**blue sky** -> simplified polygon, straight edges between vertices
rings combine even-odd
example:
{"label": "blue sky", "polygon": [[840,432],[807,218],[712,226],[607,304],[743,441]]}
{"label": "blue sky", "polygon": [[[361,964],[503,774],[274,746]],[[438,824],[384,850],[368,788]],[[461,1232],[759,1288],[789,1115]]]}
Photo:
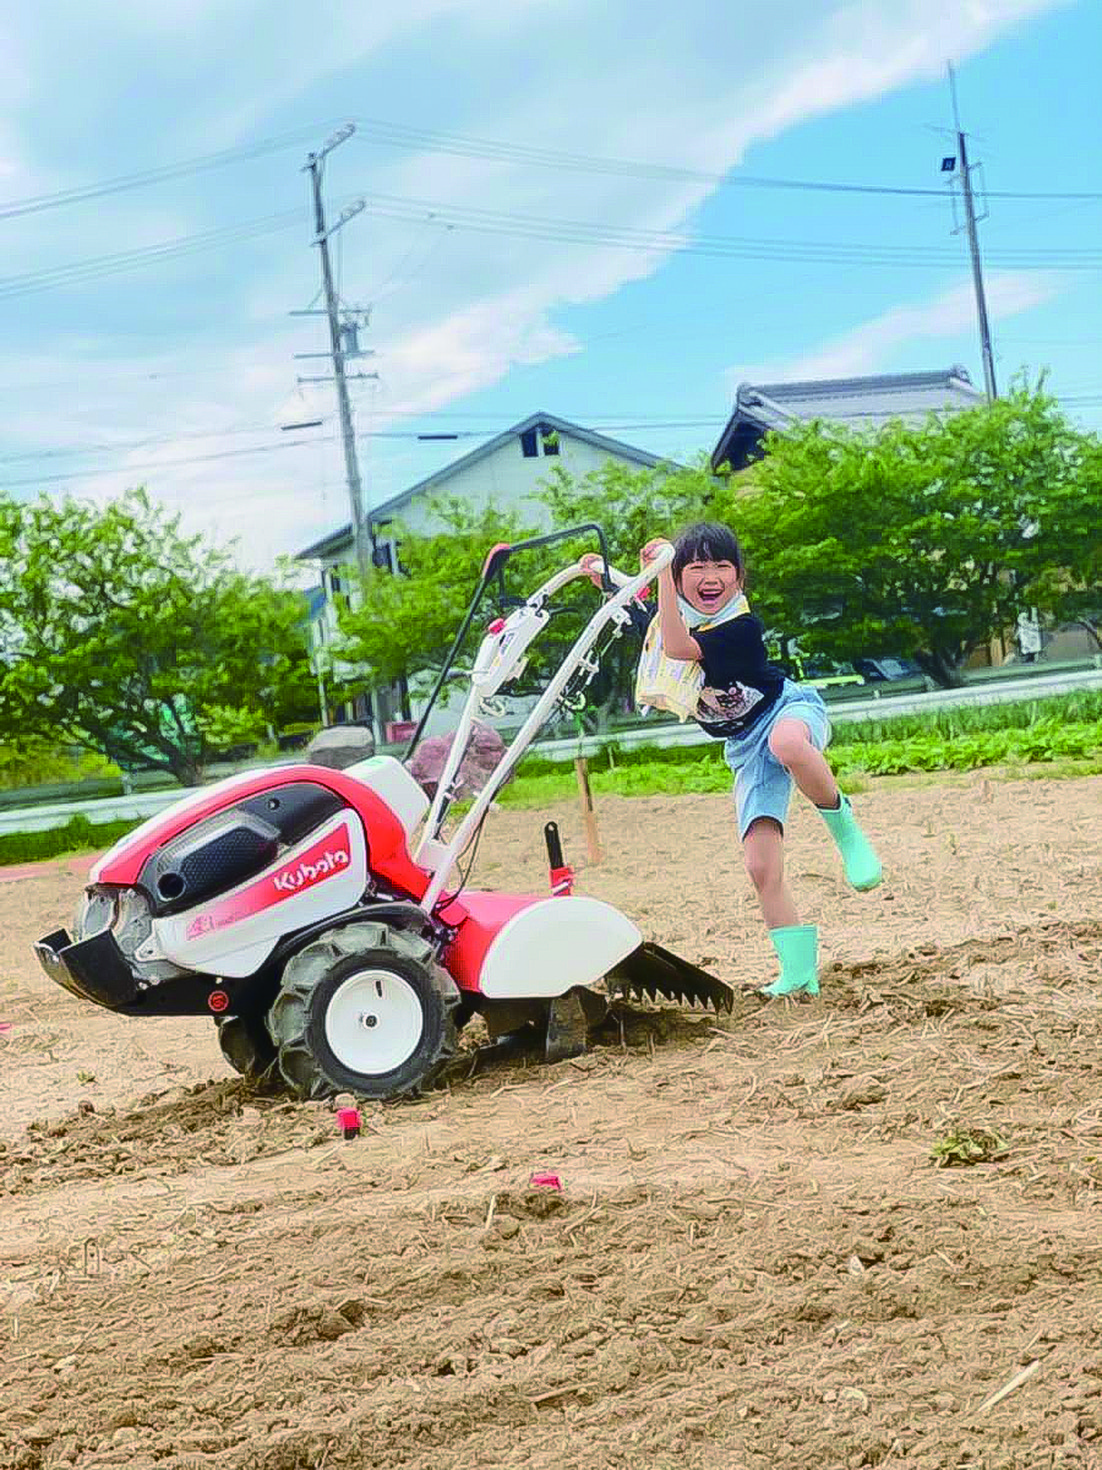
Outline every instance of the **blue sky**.
{"label": "blue sky", "polygon": [[[397,434],[494,432],[538,409],[604,428],[648,450],[677,457],[712,447],[738,382],[936,368],[958,363],[983,382],[966,250],[946,198],[760,188],[744,180],[763,177],[943,189],[939,158],[953,150],[945,61],[955,59],[964,124],[991,191],[1102,192],[1094,67],[1102,49],[1102,6],[1048,0],[686,0],[674,8],[655,0],[376,0],[369,8],[318,0],[309,8],[247,0],[157,0],[153,5],[17,0],[0,21],[0,202],[8,206],[211,154],[265,144],[255,156],[61,206],[3,213],[0,482],[16,492],[108,497],[137,482],[220,540],[238,539],[242,561],[261,567],[348,519],[331,388],[296,388],[296,375],[325,368],[292,355],[324,347],[321,319],[288,315],[316,303],[319,263],[310,243],[305,155],[346,118],[361,126],[326,164],[331,212],[363,194],[369,205],[334,241],[343,299],[371,307],[372,380],[354,386],[368,502],[377,504],[480,442],[427,443]],[[1050,368],[1052,386],[1080,422],[1102,428],[1101,201],[993,200],[981,228],[1000,386],[1021,369]],[[635,248],[661,231],[720,239],[723,253]],[[116,260],[54,277],[43,272],[182,241],[181,252],[118,269]],[[539,165],[530,150],[669,167],[661,170]],[[316,416],[323,428],[289,435],[279,425]],[[858,245],[877,250],[876,263],[854,263],[851,248]]]}

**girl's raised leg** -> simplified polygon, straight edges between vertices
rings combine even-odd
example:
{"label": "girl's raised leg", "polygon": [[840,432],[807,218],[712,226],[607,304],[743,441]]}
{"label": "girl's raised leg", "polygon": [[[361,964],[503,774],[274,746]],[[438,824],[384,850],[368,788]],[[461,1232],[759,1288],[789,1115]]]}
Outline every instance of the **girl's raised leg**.
{"label": "girl's raised leg", "polygon": [[812,741],[808,727],[799,718],[780,718],[769,735],[769,747],[775,758],[788,769],[799,788],[818,808],[843,858],[847,880],[856,889],[864,891],[874,888],[882,881],[882,867],[873,847],[859,826],[848,799],[841,792],[825,758]]}

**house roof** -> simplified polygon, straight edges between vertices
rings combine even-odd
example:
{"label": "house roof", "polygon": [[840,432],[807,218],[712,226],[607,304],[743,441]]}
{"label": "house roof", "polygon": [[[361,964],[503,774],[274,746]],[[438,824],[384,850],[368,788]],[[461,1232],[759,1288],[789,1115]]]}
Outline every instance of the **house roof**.
{"label": "house roof", "polygon": [[973,408],[985,402],[984,395],[974,387],[966,369],[956,364],[946,370],[756,385],[744,382],[737,388],[734,408],[711,457],[714,468],[728,462],[738,469],[766,431],[783,429],[787,424],[819,418],[850,422],[863,426],[876,426],[897,418],[914,420],[934,411]]}
{"label": "house roof", "polygon": [[[452,477],[488,457],[520,435],[541,426],[647,468],[654,468],[664,460],[618,440],[547,413],[535,413],[371,510],[368,515],[369,524],[378,525],[390,520],[417,496],[440,488]],[[352,541],[352,526],[348,523],[295,554],[297,560],[324,559],[337,553]]]}

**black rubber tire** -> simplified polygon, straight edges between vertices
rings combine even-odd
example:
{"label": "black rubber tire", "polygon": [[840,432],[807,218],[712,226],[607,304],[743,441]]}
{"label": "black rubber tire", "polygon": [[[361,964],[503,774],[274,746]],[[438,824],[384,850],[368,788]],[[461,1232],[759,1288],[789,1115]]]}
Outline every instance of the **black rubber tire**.
{"label": "black rubber tire", "polygon": [[[380,923],[363,922],[333,930],[294,955],[284,969],[280,990],[267,1016],[267,1028],[277,1053],[279,1072],[292,1091],[306,1099],[321,1099],[345,1091],[365,1099],[384,1100],[412,1094],[428,1085],[455,1053],[457,1036],[455,1018],[461,995],[452,978],[436,963],[432,946],[420,935]],[[364,968],[388,970],[404,981],[414,992],[421,1008],[422,1032],[416,1045],[401,1063],[387,1072],[368,1073],[352,1070],[335,1055],[327,1040],[325,1023],[328,1007],[343,981]]]}
{"label": "black rubber tire", "polygon": [[229,1016],[216,1019],[217,1034],[223,1057],[235,1071],[257,1086],[269,1085],[278,1075],[277,1050],[270,1037],[263,1016]]}

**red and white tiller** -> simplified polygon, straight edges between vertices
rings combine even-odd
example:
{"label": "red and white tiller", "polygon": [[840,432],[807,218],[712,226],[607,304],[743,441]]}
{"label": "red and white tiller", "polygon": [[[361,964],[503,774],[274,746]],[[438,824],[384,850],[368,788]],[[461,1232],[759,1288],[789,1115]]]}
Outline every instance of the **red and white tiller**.
{"label": "red and white tiller", "polygon": [[493,549],[428,708],[454,673],[455,658],[489,589],[504,593],[504,568],[517,553],[592,532],[601,548],[607,597],[575,641],[477,798],[445,839],[444,827],[474,720],[524,668],[529,647],[549,623],[557,593],[587,572],[573,562],[489,624],[481,641],[455,738],[432,803],[401,761],[382,755],[338,771],[305,763],[257,770],[208,786],[139,826],[96,862],[83,898],[74,936],[56,930],[34,946],[46,973],[79,997],[131,1016],[212,1014],[224,1054],[237,1071],[254,1078],[280,1078],[300,1096],[318,1098],[345,1090],[377,1100],[407,1094],[429,1083],[454,1052],[458,1028],[479,1011],[494,1038],[534,1025],[543,1028],[552,1058],[584,1048],[587,1027],[603,1019],[607,1001],[592,985],[731,1010],[733,990],[695,966],[644,940],[633,921],[604,901],[575,893],[552,823],[547,829],[552,895],[515,894],[448,886],[504,783],[547,720],[578,702],[605,650],[630,622],[626,607],[657,575],[673,551],[666,551],[634,578],[611,571],[599,527],[587,526]]}

